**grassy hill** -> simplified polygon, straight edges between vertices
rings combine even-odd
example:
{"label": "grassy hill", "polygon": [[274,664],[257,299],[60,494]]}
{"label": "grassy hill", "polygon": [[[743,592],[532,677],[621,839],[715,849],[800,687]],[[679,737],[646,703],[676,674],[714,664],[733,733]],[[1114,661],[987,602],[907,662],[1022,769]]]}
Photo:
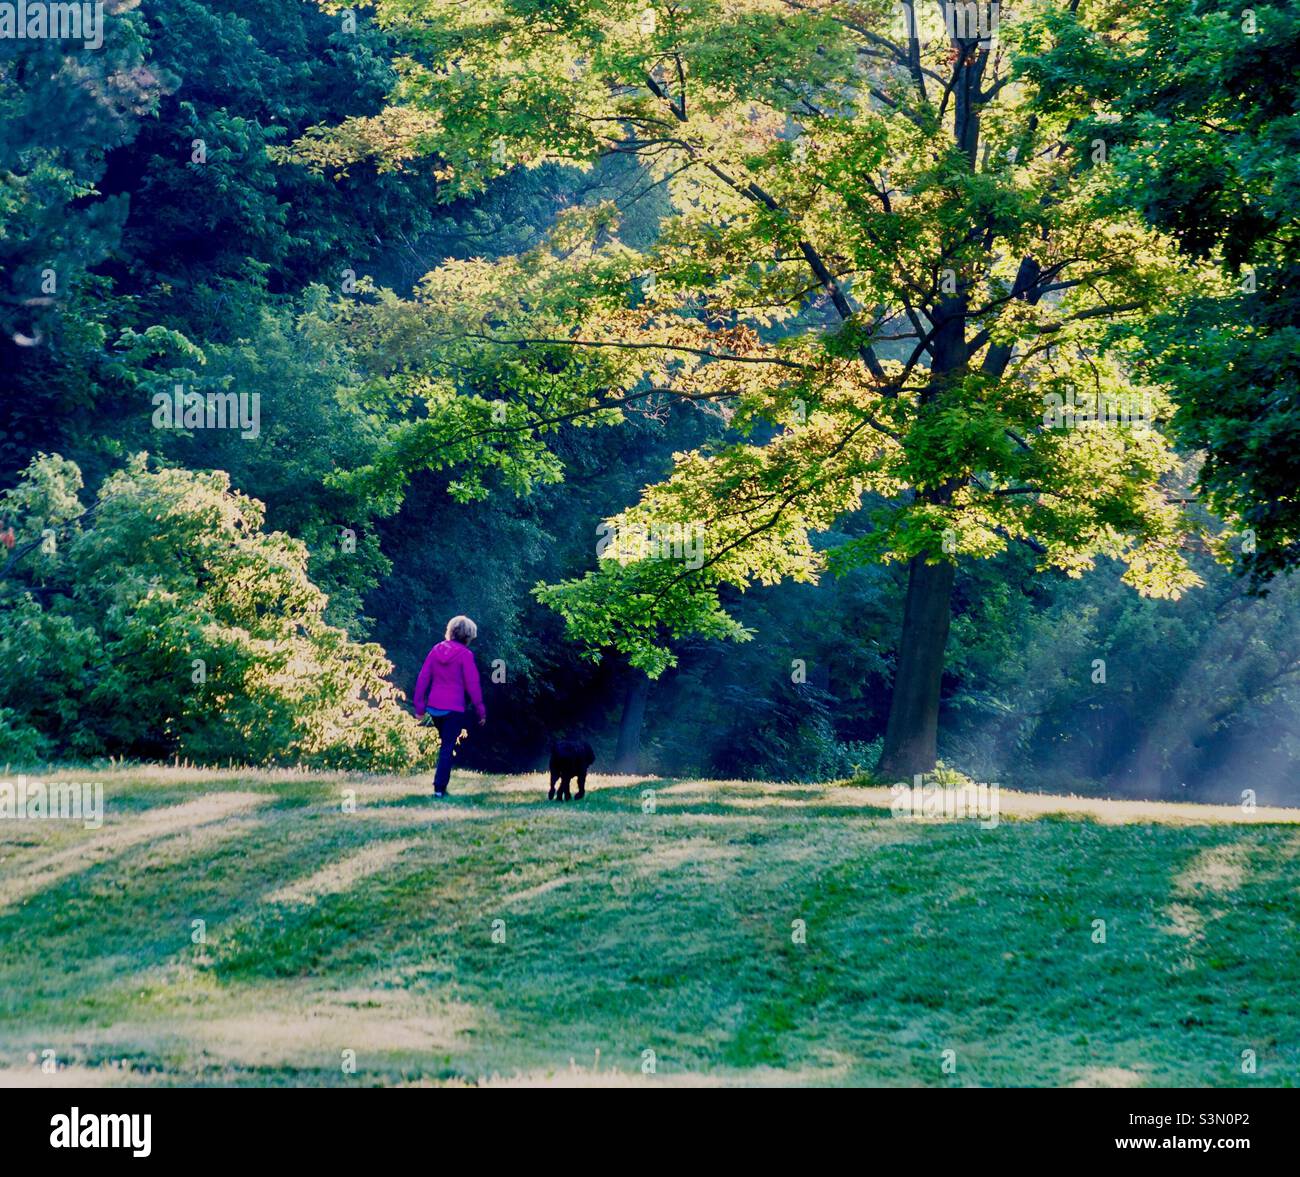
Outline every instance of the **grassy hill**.
{"label": "grassy hill", "polygon": [[[346,775],[139,769],[103,773],[107,819],[98,831],[59,821],[0,821],[0,1085],[7,1083],[854,1083],[900,1085],[1297,1085],[1300,1081],[1300,936],[1300,810],[1261,811],[1004,796],[999,826],[891,817],[886,790],[596,777],[585,803],[548,806],[540,778],[455,776],[451,800],[433,804],[427,781]],[[1243,1073],[1243,1051],[1254,1051],[1258,1069]]]}

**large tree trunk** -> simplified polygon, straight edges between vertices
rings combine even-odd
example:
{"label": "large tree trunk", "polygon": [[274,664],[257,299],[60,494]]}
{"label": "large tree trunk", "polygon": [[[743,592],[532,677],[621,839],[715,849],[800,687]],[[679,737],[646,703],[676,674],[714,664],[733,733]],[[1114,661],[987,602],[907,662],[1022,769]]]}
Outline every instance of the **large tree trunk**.
{"label": "large tree trunk", "polygon": [[892,781],[910,780],[914,775],[933,771],[937,756],[937,734],[941,683],[950,619],[955,567],[949,560],[927,565],[924,556],[916,556],[910,562],[908,587],[889,717],[878,775]]}
{"label": "large tree trunk", "polygon": [[[911,560],[897,664],[879,774],[890,781],[909,780],[915,775],[931,772],[936,765],[939,700],[946,645],[950,624],[955,565],[945,557],[930,565],[922,553]],[[967,355],[965,324],[968,306],[964,292],[936,304],[932,316],[932,360],[930,380],[920,399],[923,411],[931,411],[953,377],[965,370]],[[948,505],[955,483],[930,488],[919,496],[936,505]]]}
{"label": "large tree trunk", "polygon": [[640,772],[641,734],[650,684],[649,678],[641,671],[633,669],[627,683],[615,757],[614,772],[633,774]]}

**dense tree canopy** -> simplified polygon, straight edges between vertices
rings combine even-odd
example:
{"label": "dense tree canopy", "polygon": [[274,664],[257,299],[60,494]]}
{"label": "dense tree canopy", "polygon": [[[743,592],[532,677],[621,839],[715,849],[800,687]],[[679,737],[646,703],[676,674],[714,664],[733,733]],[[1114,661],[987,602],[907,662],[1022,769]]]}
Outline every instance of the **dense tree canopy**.
{"label": "dense tree canopy", "polygon": [[[1141,40],[1095,39],[1086,48],[1099,67],[1090,89],[1119,120],[1124,200],[1173,236],[1190,255],[1214,260],[1231,280],[1225,289],[1198,289],[1147,330],[1153,372],[1178,392],[1175,426],[1184,443],[1205,455],[1199,481],[1218,511],[1240,517],[1242,532],[1230,548],[1257,586],[1300,561],[1300,274],[1300,115],[1300,13],[1294,4],[1243,7],[1220,0],[1189,6],[1167,0],[1136,13]],[[1056,92],[1061,105],[1078,105],[1078,83],[1062,79]]]}
{"label": "dense tree canopy", "polygon": [[[465,749],[472,764],[511,769],[534,763],[551,731],[583,731],[624,767],[817,780],[876,769],[888,780],[946,762],[1015,781],[1174,792],[1250,768],[1282,781],[1300,757],[1292,715],[1299,659],[1287,569],[1296,556],[1295,11],[1277,6],[1055,0],[900,6],[886,0],[484,0],[273,5],[255,16],[226,0],[164,0],[110,14],[102,50],[45,41],[0,42],[0,563],[0,652],[6,671],[0,760],[112,754],[418,765],[428,743],[396,710],[450,613],[475,615],[492,724]],[[180,390],[258,398],[257,431],[157,427],[152,405]],[[32,545],[55,519],[56,553]],[[221,672],[190,683],[195,659]]]}
{"label": "dense tree canopy", "polygon": [[[473,192],[507,168],[633,154],[672,203],[653,245],[639,249],[620,238],[617,206],[609,201],[570,211],[539,246],[507,258],[450,263],[427,275],[401,323],[415,337],[439,421],[377,472],[389,484],[427,452],[447,453],[447,430],[498,442],[493,450],[520,479],[554,474],[531,438],[556,418],[608,419],[614,407],[648,394],[726,401],[731,436],[724,445],[680,457],[671,475],[611,522],[623,538],[591,574],[543,593],[582,641],[611,646],[656,675],[673,662],[667,641],[685,635],[744,636],[719,599],[720,588],[816,577],[825,562],[809,538],[870,500],[874,527],[835,553],[840,566],[869,558],[912,562],[886,762],[890,772],[932,768],[953,560],[989,557],[1019,539],[1036,545],[1043,566],[1077,574],[1103,555],[1121,559],[1140,592],[1175,596],[1197,581],[1178,552],[1184,519],[1165,482],[1176,463],[1157,425],[1170,409],[1160,387],[1137,387],[1119,321],[1157,314],[1193,276],[1170,242],[1110,201],[1113,179],[1070,140],[1071,115],[1041,101],[1033,64],[1057,48],[1056,4],[1017,3],[1010,26],[987,4],[936,30],[917,19],[898,36],[887,5],[827,3],[485,5],[378,3],[379,20],[412,47],[389,110],[300,140],[299,157],[325,168],[372,156],[393,167],[432,152],[447,190]],[[452,387],[510,391],[497,435],[481,421],[451,422],[445,397]],[[693,528],[705,537],[707,556],[697,567],[661,557],[662,542]],[[1091,430],[1055,427],[1043,408],[1067,403],[1123,426]]]}

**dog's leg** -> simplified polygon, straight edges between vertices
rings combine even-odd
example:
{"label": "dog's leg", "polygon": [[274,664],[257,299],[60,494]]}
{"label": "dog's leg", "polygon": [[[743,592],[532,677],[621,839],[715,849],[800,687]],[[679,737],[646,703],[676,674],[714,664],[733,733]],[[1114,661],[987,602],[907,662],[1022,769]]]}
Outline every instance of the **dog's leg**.
{"label": "dog's leg", "polygon": [[571,799],[570,786],[570,776],[566,774],[562,779],[560,787],[560,796],[562,800],[567,802]]}
{"label": "dog's leg", "polygon": [[554,800],[556,796],[556,787],[559,774],[552,770],[550,774],[550,785],[548,793],[548,800]]}
{"label": "dog's leg", "polygon": [[576,797],[580,800],[584,798],[585,794],[586,770],[587,769],[583,768],[578,771],[577,778],[578,789]]}

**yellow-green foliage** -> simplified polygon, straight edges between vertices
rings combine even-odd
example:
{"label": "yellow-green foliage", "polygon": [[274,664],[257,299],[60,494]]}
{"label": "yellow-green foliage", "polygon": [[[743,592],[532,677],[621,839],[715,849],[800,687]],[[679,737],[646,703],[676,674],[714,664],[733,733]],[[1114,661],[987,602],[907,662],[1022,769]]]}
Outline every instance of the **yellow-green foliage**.
{"label": "yellow-green foliage", "polygon": [[306,545],[282,533],[264,532],[262,504],[231,490],[227,474],[151,468],[143,454],[104,481],[92,510],[83,512],[79,501],[80,471],[56,455],[35,458],[18,487],[4,495],[3,511],[21,520],[14,552],[26,551],[0,585],[6,625],[0,636],[0,706],[12,710],[14,731],[37,731],[49,738],[38,746],[15,735],[3,755],[28,760],[22,748],[66,755],[180,756],[200,762],[305,763],[327,767],[396,768],[422,763],[433,750],[434,737],[400,706],[400,693],[386,680],[392,669],[379,646],[357,642],[323,620],[327,599],[308,577]]}
{"label": "yellow-green foliage", "polygon": [[[740,637],[718,594],[787,578],[814,580],[825,563],[813,538],[845,514],[870,503],[877,524],[867,537],[836,552],[838,561],[986,558],[1023,539],[1048,567],[1079,575],[1102,556],[1121,560],[1140,593],[1173,597],[1199,582],[1181,556],[1187,520],[1167,488],[1175,459],[1161,429],[1172,409],[1162,390],[1133,383],[1132,347],[1116,330],[1156,314],[1205,277],[1166,239],[1117,207],[1111,171],[1069,137],[1073,113],[1042,101],[1031,67],[1076,26],[1122,37],[1124,17],[1109,5],[1085,5],[1066,19],[1049,0],[1002,5],[995,37],[955,39],[940,27],[908,45],[895,5],[743,0],[681,4],[587,0],[556,5],[440,0],[377,0],[379,23],[413,46],[384,115],[312,132],[284,156],[327,171],[364,158],[394,167],[432,156],[449,198],[478,191],[511,168],[632,156],[670,201],[653,242],[638,249],[621,238],[616,205],[604,200],[566,210],[536,246],[500,259],[451,260],[428,275],[411,301],[384,298],[354,313],[390,361],[427,373],[429,418],[396,429],[390,454],[356,475],[399,497],[409,470],[460,462],[473,494],[482,468],[516,469],[519,487],[555,473],[538,447],[558,421],[608,422],[652,393],[715,405],[735,430],[715,452],[682,455],[669,477],[612,524],[699,526],[707,537],[706,559],[671,571],[606,558],[587,576],[538,591],[592,649],[613,645],[653,674],[671,664],[670,641],[687,633]],[[1055,424],[1048,411],[1054,397],[1083,407],[1141,404],[1143,418],[1095,428]],[[478,396],[506,400],[510,411],[484,424]]]}

